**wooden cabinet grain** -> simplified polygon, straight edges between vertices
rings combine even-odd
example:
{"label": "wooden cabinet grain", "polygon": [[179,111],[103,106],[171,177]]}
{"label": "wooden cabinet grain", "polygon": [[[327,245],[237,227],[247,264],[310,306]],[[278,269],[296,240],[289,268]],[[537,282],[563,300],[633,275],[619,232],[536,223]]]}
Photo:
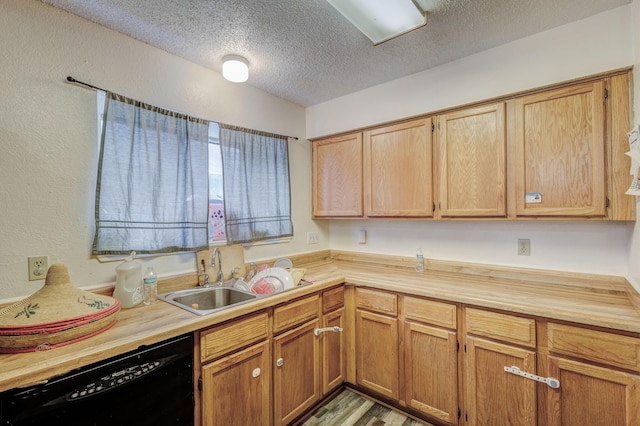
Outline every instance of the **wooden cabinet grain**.
{"label": "wooden cabinet grain", "polygon": [[284,425],[289,423],[321,399],[320,363],[320,350],[318,338],[314,334],[314,330],[320,326],[319,319],[315,319],[278,336],[274,337],[274,425]]}
{"label": "wooden cabinet grain", "polygon": [[364,152],[365,212],[368,217],[433,217],[432,150],[432,118],[426,118],[364,131]]}
{"label": "wooden cabinet grain", "polygon": [[587,424],[595,426],[629,426],[637,424],[640,414],[640,341],[639,338],[555,323],[548,323],[546,327],[547,340],[543,345],[550,353],[544,356],[541,363],[546,375],[557,378],[561,386],[557,389],[541,388],[542,410],[546,414],[544,424],[556,426],[574,426]]}
{"label": "wooden cabinet grain", "polygon": [[[199,332],[202,382],[201,404],[203,425],[270,425],[272,412],[271,407],[271,352],[268,337],[268,313],[260,312],[254,315],[225,323]],[[243,410],[238,410],[238,401],[244,401]]]}
{"label": "wooden cabinet grain", "polygon": [[515,98],[515,159],[516,215],[521,216],[591,216],[604,217],[606,204],[605,133],[604,81],[600,80]]}
{"label": "wooden cabinet grain", "polygon": [[535,375],[537,371],[536,336],[536,325],[535,320],[508,314],[467,307],[464,312],[465,345],[464,349],[465,393],[465,417],[471,425],[507,424],[512,425],[537,425],[537,413],[536,382],[532,380],[506,372],[504,367],[518,367],[521,371]]}
{"label": "wooden cabinet grain", "polygon": [[399,397],[399,360],[398,343],[399,345],[397,310],[397,298],[395,294],[362,289],[357,289],[356,294],[356,378],[357,384],[387,398],[397,401]]}
{"label": "wooden cabinet grain", "polygon": [[314,142],[312,149],[312,196],[313,201],[312,212],[314,217],[363,217],[363,168],[362,133],[358,132]]}
{"label": "wooden cabinet grain", "polygon": [[[218,425],[232,426],[261,425],[266,426],[271,424],[270,389],[271,385],[270,346],[269,342],[264,342],[205,365],[202,369],[203,411],[203,425],[208,426]],[[240,401],[242,405],[240,410],[238,405]]]}
{"label": "wooden cabinet grain", "polygon": [[532,350],[525,349],[476,337],[468,337],[466,341],[466,360],[465,364],[466,378],[466,407],[465,414],[469,425],[528,425],[533,426],[537,424],[536,386],[537,382],[505,372],[503,367],[517,367],[521,370],[532,374],[536,374],[536,353]]}
{"label": "wooden cabinet grain", "polygon": [[[390,124],[313,142],[313,217],[473,218],[534,219],[572,218],[579,219],[635,220],[635,202],[624,193],[630,184],[627,132],[630,127],[630,72],[621,71],[568,83],[559,84],[554,88],[535,89],[526,94],[507,96],[491,103],[444,111],[434,118],[429,116]],[[435,138],[429,128],[435,119],[438,134]]]}
{"label": "wooden cabinet grain", "polygon": [[448,424],[456,424],[458,419],[458,376],[457,359],[458,343],[456,330],[457,326],[457,305],[403,295],[404,333],[402,346],[404,353],[404,398],[407,406]]}
{"label": "wooden cabinet grain", "polygon": [[322,387],[323,395],[327,394],[341,385],[346,381],[346,334],[344,330],[346,326],[346,313],[344,305],[344,287],[340,286],[323,292],[323,310],[322,327],[333,329],[320,334],[322,350]]}
{"label": "wooden cabinet grain", "polygon": [[437,178],[437,208],[439,217],[506,217],[506,125],[505,102],[470,108],[443,114],[438,116],[436,152]]}

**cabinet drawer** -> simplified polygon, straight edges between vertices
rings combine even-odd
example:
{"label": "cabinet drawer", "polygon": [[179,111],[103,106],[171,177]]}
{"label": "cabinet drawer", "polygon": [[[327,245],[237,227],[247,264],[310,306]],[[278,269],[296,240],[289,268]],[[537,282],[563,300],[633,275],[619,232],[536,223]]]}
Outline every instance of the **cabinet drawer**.
{"label": "cabinet drawer", "polygon": [[344,287],[340,286],[340,287],[333,289],[328,290],[323,293],[323,313],[330,312],[344,305]]}
{"label": "cabinet drawer", "polygon": [[221,325],[213,327],[200,333],[201,351],[201,358],[202,362],[210,360],[268,337],[268,314],[264,312],[257,315],[247,318],[231,321]]}
{"label": "cabinet drawer", "polygon": [[536,347],[536,341],[535,320],[526,318],[469,308],[468,307],[465,311],[465,321],[467,333],[499,340],[528,347]]}
{"label": "cabinet drawer", "polygon": [[448,328],[455,329],[457,325],[456,310],[456,306],[451,304],[406,296],[403,303],[405,316],[406,319],[428,323]]}
{"label": "cabinet drawer", "polygon": [[315,295],[308,297],[283,305],[279,306],[274,309],[274,325],[273,323],[274,332],[278,332],[316,317],[319,315],[319,310],[320,296],[316,293]]}
{"label": "cabinet drawer", "polygon": [[356,306],[357,308],[390,315],[397,316],[397,296],[394,294],[373,290],[357,288],[356,291]]}
{"label": "cabinet drawer", "polygon": [[553,323],[547,323],[547,331],[548,347],[551,352],[573,356],[587,360],[605,363],[613,366],[640,371],[640,339],[627,336]]}

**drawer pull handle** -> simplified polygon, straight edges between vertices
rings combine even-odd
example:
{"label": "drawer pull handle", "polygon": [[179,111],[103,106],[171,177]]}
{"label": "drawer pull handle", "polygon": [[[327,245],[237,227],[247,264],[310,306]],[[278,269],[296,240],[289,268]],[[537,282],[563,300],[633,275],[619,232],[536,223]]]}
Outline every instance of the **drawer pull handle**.
{"label": "drawer pull handle", "polygon": [[259,377],[261,373],[261,369],[259,368],[255,368],[252,372],[252,377],[255,378]]}
{"label": "drawer pull handle", "polygon": [[284,363],[283,359],[281,358],[279,358],[278,360],[277,358],[276,365],[279,367],[281,367]]}
{"label": "drawer pull handle", "polygon": [[343,328],[336,326],[335,327],[317,328],[314,330],[314,334],[315,336],[319,336],[321,333],[330,331],[333,332],[342,332],[343,330]]}
{"label": "drawer pull handle", "polygon": [[551,377],[543,377],[525,372],[516,367],[517,366],[507,367],[505,365],[504,370],[506,372],[520,376],[547,384],[550,388],[556,389],[560,388],[560,383],[558,379]]}

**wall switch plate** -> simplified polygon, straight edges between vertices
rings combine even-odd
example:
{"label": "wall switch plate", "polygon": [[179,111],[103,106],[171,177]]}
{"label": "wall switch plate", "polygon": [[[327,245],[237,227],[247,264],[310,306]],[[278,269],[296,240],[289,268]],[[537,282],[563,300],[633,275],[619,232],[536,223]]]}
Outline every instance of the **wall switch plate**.
{"label": "wall switch plate", "polygon": [[518,255],[521,256],[530,256],[531,252],[530,239],[518,239]]}
{"label": "wall switch plate", "polygon": [[48,269],[49,264],[48,260],[48,256],[29,256],[28,259],[28,265],[29,281],[45,279]]}
{"label": "wall switch plate", "polygon": [[319,240],[317,232],[307,232],[307,244],[318,244],[319,242]]}

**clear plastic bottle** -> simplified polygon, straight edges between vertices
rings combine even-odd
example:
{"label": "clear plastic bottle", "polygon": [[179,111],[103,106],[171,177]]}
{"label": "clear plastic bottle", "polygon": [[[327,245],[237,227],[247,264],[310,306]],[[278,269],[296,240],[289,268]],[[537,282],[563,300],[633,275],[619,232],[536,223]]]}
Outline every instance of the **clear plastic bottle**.
{"label": "clear plastic bottle", "polygon": [[157,288],[157,277],[152,267],[147,267],[147,268],[143,277],[144,297],[144,305],[150,305],[155,303],[158,301]]}
{"label": "clear plastic bottle", "polygon": [[424,258],[421,247],[417,249],[416,258],[416,263],[415,268],[416,272],[424,272]]}

